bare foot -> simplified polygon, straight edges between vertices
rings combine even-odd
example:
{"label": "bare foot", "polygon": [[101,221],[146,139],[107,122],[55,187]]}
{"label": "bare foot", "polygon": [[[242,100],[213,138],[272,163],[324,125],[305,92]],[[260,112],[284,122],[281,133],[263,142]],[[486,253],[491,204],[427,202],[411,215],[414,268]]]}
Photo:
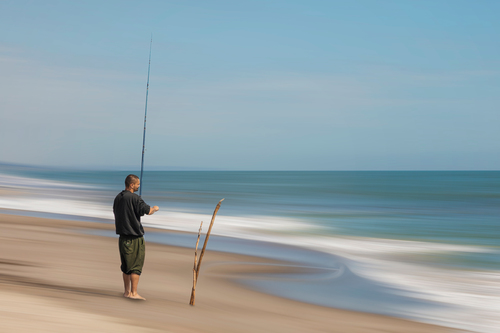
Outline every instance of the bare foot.
{"label": "bare foot", "polygon": [[123,297],[129,298],[130,297],[130,293],[128,292],[124,292]]}
{"label": "bare foot", "polygon": [[147,299],[143,297],[138,294],[132,295],[134,294],[130,294],[128,297],[128,298],[136,300],[145,300]]}

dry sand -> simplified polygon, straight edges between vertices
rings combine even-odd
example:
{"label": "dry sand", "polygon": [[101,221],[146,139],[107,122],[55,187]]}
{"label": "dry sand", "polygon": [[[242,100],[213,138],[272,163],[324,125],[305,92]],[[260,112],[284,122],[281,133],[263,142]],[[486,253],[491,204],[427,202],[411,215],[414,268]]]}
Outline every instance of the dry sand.
{"label": "dry sand", "polygon": [[233,332],[395,332],[458,332],[451,329],[383,316],[328,308],[292,301],[250,290],[232,281],[231,277],[264,269],[275,271],[279,268],[247,265],[219,265],[230,262],[264,262],[264,259],[208,251],[205,255],[197,289],[196,306],[188,305],[192,283],[193,249],[188,249],[147,243],[146,262],[139,286],[139,292],[148,301],[135,301],[122,297],[123,287],[116,239],[89,235],[80,232],[86,228],[113,229],[114,225],[25,217],[0,214],[0,332]]}

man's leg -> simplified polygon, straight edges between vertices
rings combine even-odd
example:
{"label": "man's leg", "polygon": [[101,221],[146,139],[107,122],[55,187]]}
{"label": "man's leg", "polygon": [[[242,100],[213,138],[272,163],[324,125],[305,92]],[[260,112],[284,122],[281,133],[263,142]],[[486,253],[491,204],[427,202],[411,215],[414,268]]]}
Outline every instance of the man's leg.
{"label": "man's leg", "polygon": [[125,297],[129,297],[131,292],[131,276],[124,273],[123,274],[124,288],[124,292],[123,296]]}
{"label": "man's leg", "polygon": [[124,289],[124,297],[133,299],[146,300],[137,293],[137,289],[142,268],[144,263],[145,251],[145,245],[143,237],[132,239],[120,236],[119,242],[121,262],[122,263],[121,268],[122,272],[126,272],[135,271],[140,273],[138,274],[134,273],[128,274],[123,273]]}
{"label": "man's leg", "polygon": [[140,275],[133,273],[131,274],[130,275],[131,285],[131,289],[128,297],[132,299],[146,300],[145,298],[141,296],[137,293],[137,289],[139,281]]}

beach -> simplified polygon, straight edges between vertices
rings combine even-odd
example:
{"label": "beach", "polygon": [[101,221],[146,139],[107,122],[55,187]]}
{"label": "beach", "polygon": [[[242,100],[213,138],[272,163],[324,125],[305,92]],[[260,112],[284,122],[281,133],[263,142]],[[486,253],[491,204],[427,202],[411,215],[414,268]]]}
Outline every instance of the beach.
{"label": "beach", "polygon": [[197,288],[195,307],[188,305],[192,283],[193,249],[162,245],[148,242],[145,268],[139,286],[139,292],[147,301],[136,301],[124,298],[116,239],[88,234],[88,230],[114,230],[112,224],[63,220],[0,214],[1,229],[0,282],[0,318],[3,332],[87,332],[91,330],[97,332],[220,332],[458,332],[452,329],[384,316],[318,306],[290,300],[251,290],[234,281],[238,275],[249,279],[255,273],[282,273],[286,269],[275,260],[211,251],[209,246],[204,258]]}

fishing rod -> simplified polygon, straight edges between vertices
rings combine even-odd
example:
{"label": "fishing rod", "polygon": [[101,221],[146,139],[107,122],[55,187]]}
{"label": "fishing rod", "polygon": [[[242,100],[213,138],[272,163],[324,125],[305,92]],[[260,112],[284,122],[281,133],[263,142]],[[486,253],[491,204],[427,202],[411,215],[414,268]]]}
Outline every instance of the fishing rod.
{"label": "fishing rod", "polygon": [[152,39],[152,35],[151,37],[150,45],[149,60],[148,69],[147,84],[146,95],[145,108],[144,125],[143,136],[142,155],[141,164],[140,181],[139,196],[141,196],[142,192],[142,188],[143,168],[144,164],[145,144],[146,127],[147,111],[147,105],[148,101],[149,83],[150,71],[151,57]]}

